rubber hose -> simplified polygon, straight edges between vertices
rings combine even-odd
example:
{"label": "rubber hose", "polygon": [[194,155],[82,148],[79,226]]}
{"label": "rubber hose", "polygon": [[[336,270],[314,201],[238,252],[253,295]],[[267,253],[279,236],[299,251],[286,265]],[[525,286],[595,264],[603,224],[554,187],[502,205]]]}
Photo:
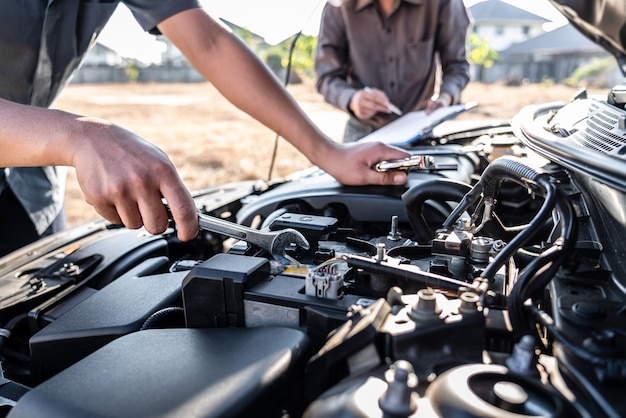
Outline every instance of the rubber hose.
{"label": "rubber hose", "polygon": [[549,174],[538,171],[534,168],[529,166],[516,157],[508,156],[503,156],[489,164],[483,172],[479,181],[466,195],[460,203],[445,221],[442,227],[448,229],[452,227],[462,213],[482,196],[489,198],[495,197],[503,180],[511,180],[526,187],[531,186],[539,182],[541,178],[549,177]]}
{"label": "rubber hose", "polygon": [[413,186],[402,195],[402,200],[404,204],[408,219],[419,243],[428,243],[432,238],[432,234],[423,215],[422,210],[423,204],[428,200],[438,200],[443,201],[450,200],[458,202],[462,200],[466,193],[471,190],[471,186],[465,183],[447,179],[433,179]]}

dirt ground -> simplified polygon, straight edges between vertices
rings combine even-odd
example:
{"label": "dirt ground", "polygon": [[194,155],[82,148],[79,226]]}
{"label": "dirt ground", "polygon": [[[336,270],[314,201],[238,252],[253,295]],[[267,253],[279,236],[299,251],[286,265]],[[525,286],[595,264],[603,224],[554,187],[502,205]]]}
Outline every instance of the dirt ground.
{"label": "dirt ground", "polygon": [[[195,189],[225,182],[248,179],[268,179],[271,159],[276,141],[275,134],[230,104],[208,83],[193,84],[139,84],[71,85],[66,88],[57,103],[58,108],[79,114],[104,118],[135,132],[163,149],[170,157],[188,188]],[[534,84],[512,87],[495,84],[470,83],[463,94],[463,102],[478,101],[478,107],[460,116],[460,120],[479,119],[509,120],[524,106],[534,103],[568,100],[576,89],[561,85]],[[306,80],[301,84],[289,86],[289,90],[306,113],[328,136],[339,141],[347,115],[326,103],[315,90],[311,82]],[[98,217],[97,213],[84,202],[82,193],[77,184],[73,170],[70,170],[67,187],[66,204],[69,224],[74,225]],[[277,178],[310,166],[309,162],[281,137],[279,141],[272,177]]]}

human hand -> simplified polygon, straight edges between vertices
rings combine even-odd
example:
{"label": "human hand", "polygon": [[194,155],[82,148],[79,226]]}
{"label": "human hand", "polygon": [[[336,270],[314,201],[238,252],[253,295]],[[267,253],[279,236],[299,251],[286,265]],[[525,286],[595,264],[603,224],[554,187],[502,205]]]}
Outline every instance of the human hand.
{"label": "human hand", "polygon": [[406,183],[407,179],[406,173],[402,171],[376,172],[373,168],[379,161],[407,158],[410,154],[398,148],[388,146],[378,142],[358,142],[349,144],[337,143],[332,143],[333,148],[325,154],[324,162],[317,165],[330,174],[341,183],[347,185],[401,185]]}
{"label": "human hand", "polygon": [[112,223],[122,223],[130,229],[137,229],[143,226],[149,233],[156,234],[164,232],[168,225],[168,215],[162,201],[162,197],[166,200],[176,223],[179,240],[186,241],[193,239],[198,234],[198,222],[195,204],[189,192],[182,182],[169,158],[158,148],[130,132],[108,122],[92,118],[79,118],[80,131],[75,143],[71,164],[75,167],[78,181],[87,202],[92,205],[99,214]]}
{"label": "human hand", "polygon": [[366,89],[357,90],[352,97],[349,103],[349,108],[358,119],[365,120],[370,119],[375,116],[377,112],[387,113],[391,113],[390,106],[390,102],[385,92],[375,88],[364,88]]}
{"label": "human hand", "polygon": [[450,106],[452,103],[452,98],[450,94],[444,92],[440,94],[438,98],[434,100],[432,99],[429,101],[425,109],[426,114],[430,114],[435,110],[442,107]]}

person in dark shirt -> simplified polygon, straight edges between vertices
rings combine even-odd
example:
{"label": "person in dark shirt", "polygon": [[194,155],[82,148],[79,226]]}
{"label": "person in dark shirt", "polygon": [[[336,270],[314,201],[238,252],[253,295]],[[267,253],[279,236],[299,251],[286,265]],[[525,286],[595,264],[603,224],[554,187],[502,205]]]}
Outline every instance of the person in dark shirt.
{"label": "person in dark shirt", "polygon": [[196,237],[198,226],[195,204],[168,157],[161,150],[133,133],[105,120],[49,109],[60,91],[69,81],[120,1],[127,5],[144,30],[165,35],[181,50],[195,68],[231,102],[288,140],[312,162],[346,184],[403,184],[406,180],[405,173],[378,173],[370,168],[380,160],[407,157],[404,151],[378,144],[350,148],[332,141],[317,129],[268,70],[241,41],[213,19],[193,0],[162,1],[146,0],[81,1],[73,0],[3,0],[0,4],[0,122],[0,173],[0,254],[5,254],[46,234],[52,233],[63,227],[64,168],[70,166],[76,168],[77,178],[86,200],[107,220],[133,228],[145,227],[148,232],[158,234],[167,229],[168,217],[161,198],[166,199],[178,228],[178,236],[182,241]]}
{"label": "person in dark shirt", "polygon": [[[328,2],[324,8],[316,52],[315,67],[317,78],[317,89],[329,103],[349,113],[350,118],[346,126],[344,142],[355,141],[396,119],[399,114],[417,110],[424,110],[428,113],[440,107],[459,102],[460,94],[469,81],[469,63],[466,57],[466,40],[470,19],[462,0],[337,0]],[[442,79],[437,83],[439,68]]]}

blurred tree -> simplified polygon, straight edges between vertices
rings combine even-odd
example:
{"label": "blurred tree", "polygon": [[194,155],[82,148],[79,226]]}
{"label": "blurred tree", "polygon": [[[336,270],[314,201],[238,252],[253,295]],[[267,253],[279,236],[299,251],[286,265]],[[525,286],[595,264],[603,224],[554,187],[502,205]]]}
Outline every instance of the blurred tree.
{"label": "blurred tree", "polygon": [[607,79],[609,79],[611,72],[616,71],[617,63],[614,57],[609,55],[605,57],[597,57],[585,64],[579,67],[565,80],[565,84],[572,86],[580,86],[583,82],[600,87],[604,87],[608,85]]}
{"label": "blurred tree", "polygon": [[302,74],[313,77],[314,73],[313,69],[314,61],[314,52],[317,40],[316,36],[297,34],[276,45],[271,45],[267,43],[260,37],[245,28],[233,27],[233,32],[245,42],[272,70],[281,80],[284,79],[284,74],[289,63],[290,53],[291,55],[291,81],[296,83],[299,78],[296,74]]}
{"label": "blurred tree", "polygon": [[489,68],[496,62],[499,57],[499,55],[497,51],[490,48],[486,38],[481,38],[475,33],[471,33],[468,39],[468,58],[477,68],[476,77],[478,81],[482,81],[483,75],[483,71],[485,68]]}
{"label": "blurred tree", "polygon": [[[303,35],[294,35],[277,45],[269,47],[266,52],[265,60],[276,73],[282,76],[290,64],[292,72],[290,76],[292,82],[297,82],[298,78],[297,74],[313,77],[314,73],[313,69],[314,61],[314,52],[317,40],[316,36]],[[278,63],[280,70],[276,67]]]}
{"label": "blurred tree", "polygon": [[139,62],[135,60],[129,60],[126,64],[124,68],[124,72],[129,82],[137,82],[138,78],[139,78],[140,68]]}

